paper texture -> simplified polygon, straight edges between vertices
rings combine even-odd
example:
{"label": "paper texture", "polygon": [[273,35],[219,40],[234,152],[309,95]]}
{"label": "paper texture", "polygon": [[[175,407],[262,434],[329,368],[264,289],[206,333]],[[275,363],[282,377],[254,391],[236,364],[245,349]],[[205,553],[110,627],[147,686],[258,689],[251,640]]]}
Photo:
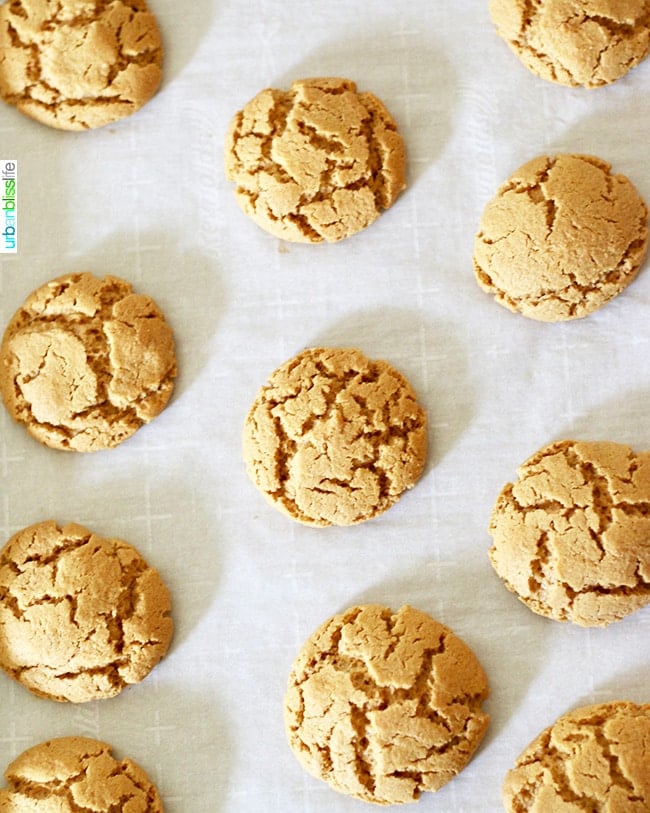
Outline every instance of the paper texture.
{"label": "paper texture", "polygon": [[[478,753],[463,773],[439,792],[423,797],[417,810],[445,813],[497,813],[503,777],[525,745],[557,716],[579,705],[619,698],[648,703],[650,610],[603,630],[582,629],[538,618],[507,592],[489,564],[487,523],[496,495],[530,453],[558,438],[607,439],[649,449],[650,277],[647,267],[627,290],[595,314],[573,323],[541,324],[507,312],[476,286],[471,248],[482,209],[503,180],[530,157],[553,152],[589,152],[608,161],[650,201],[648,152],[650,59],[612,86],[589,91],[552,85],[530,74],[496,35],[483,0],[307,3],[293,0],[199,0],[186,4],[152,0],[165,42],[164,85],[136,116],[96,131],[68,134],[41,126],[3,103],[0,112],[0,156],[19,162],[19,241],[16,255],[0,254],[0,315],[3,328],[31,290],[59,274],[83,270],[120,276],[155,299],[174,328],[180,370],[174,397],[164,413],[120,447],[89,455],[59,453],[39,445],[0,410],[0,528],[2,539],[46,517],[81,523],[99,533],[128,540],[162,573],[172,592],[176,633],[169,655],[143,683],[110,700],[75,707],[38,699],[0,673],[0,766],[40,740],[71,734],[95,736],[141,764],[160,788],[167,813],[352,813],[365,807],[303,773],[284,740],[282,701],[289,668],[304,639],[327,617],[357,603],[410,604],[435,616],[473,647],[489,677],[491,727]],[[274,369],[307,345],[357,346],[372,358],[385,358],[408,377],[428,413],[431,455],[419,484],[381,518],[352,528],[314,529],[298,525],[268,506],[246,477],[240,450],[241,425],[257,391]],[[408,188],[389,211],[364,232],[335,245],[284,245],[254,225],[239,209],[223,172],[223,141],[231,116],[264,87],[288,88],[294,78],[329,75],[346,76],[382,99],[399,124],[408,151]]]}

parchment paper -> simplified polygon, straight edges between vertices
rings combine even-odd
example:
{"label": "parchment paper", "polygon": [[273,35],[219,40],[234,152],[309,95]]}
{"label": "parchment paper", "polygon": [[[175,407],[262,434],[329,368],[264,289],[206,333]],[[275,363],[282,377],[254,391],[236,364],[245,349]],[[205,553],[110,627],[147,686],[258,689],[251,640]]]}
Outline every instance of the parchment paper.
{"label": "parchment paper", "polygon": [[[75,707],[38,699],[0,673],[0,766],[42,739],[71,734],[94,735],[140,763],[158,785],[168,813],[349,813],[368,809],[303,773],[284,740],[282,701],[289,668],[304,639],[328,616],[361,602],[416,606],[445,623],[474,648],[491,680],[491,727],[479,751],[464,772],[435,795],[427,794],[416,809],[439,813],[499,812],[501,781],[524,746],[557,716],[581,704],[620,698],[649,702],[650,609],[603,630],[585,630],[539,618],[507,592],[489,564],[487,524],[495,497],[522,461],[544,444],[560,438],[607,439],[649,449],[650,275],[647,268],[625,292],[587,319],[547,325],[508,313],[477,287],[472,270],[472,245],[481,211],[500,183],[523,162],[541,153],[587,152],[608,160],[650,201],[648,150],[650,59],[612,86],[589,91],[552,85],[530,74],[495,34],[483,0],[297,2],[293,0],[195,0],[191,3],[150,0],[162,28],[166,51],[164,86],[138,114],[101,130],[67,134],[35,123],[3,103],[0,110],[0,154],[19,161],[19,251],[0,257],[0,313],[2,329],[30,291],[55,276],[75,270],[122,276],[157,300],[176,332],[180,373],[172,402],[158,418],[117,449],[85,456],[46,449],[0,411],[0,529],[2,541],[28,524],[50,517],[126,539],[160,570],[172,590],[176,633],[170,653],[146,680],[113,699]],[[302,527],[268,506],[245,476],[239,439],[246,411],[270,372],[305,347],[325,344],[360,347],[369,357],[387,359],[408,377],[428,411],[431,451],[424,478],[396,506],[375,520],[349,529]],[[294,78],[343,75],[381,98],[398,122],[408,149],[408,187],[391,210],[361,234],[335,245],[284,245],[255,226],[238,208],[223,172],[223,139],[231,116],[263,87],[288,87]]]}

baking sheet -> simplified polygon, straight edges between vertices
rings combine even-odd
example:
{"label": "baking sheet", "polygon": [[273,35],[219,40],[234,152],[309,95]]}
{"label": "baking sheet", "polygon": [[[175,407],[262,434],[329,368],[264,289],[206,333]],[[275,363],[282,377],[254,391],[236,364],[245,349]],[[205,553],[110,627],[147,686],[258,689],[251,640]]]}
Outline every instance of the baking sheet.
{"label": "baking sheet", "polygon": [[[126,539],[160,570],[172,590],[176,633],[170,653],[145,681],[116,698],[75,707],[41,700],[0,674],[0,766],[37,741],[73,734],[99,737],[142,764],[159,787],[168,813],[359,812],[368,806],[335,793],[303,772],[285,744],[281,702],[290,665],[304,639],[327,617],[360,602],[415,605],[446,624],[474,648],[489,675],[491,727],[476,757],[456,780],[419,801],[419,811],[478,813],[501,810],[500,783],[518,754],[540,729],[576,705],[619,698],[648,703],[650,609],[602,631],[574,628],[537,617],[505,590],[489,564],[487,522],[495,497],[523,460],[542,445],[559,438],[607,439],[649,449],[650,275],[647,268],[623,294],[583,321],[546,325],[508,313],[478,289],[472,273],[472,241],[482,209],[502,180],[527,159],[546,152],[589,152],[610,161],[650,201],[648,152],[650,60],[612,86],[590,91],[553,86],[527,72],[495,35],[482,0],[392,2],[335,0],[322,4],[284,0],[197,0],[189,4],[151,0],[166,46],[165,79],[159,94],[135,116],[97,131],[67,134],[44,127],[1,105],[0,154],[19,161],[19,252],[0,256],[0,320],[3,328],[29,292],[52,277],[75,270],[122,276],[156,299],[176,332],[180,373],[173,401],[158,418],[117,449],[85,456],[42,448],[0,411],[0,529],[3,539],[32,522],[52,517]],[[268,506],[248,481],[241,461],[240,430],[248,407],[271,370],[308,345],[355,345],[374,358],[386,358],[410,379],[429,415],[430,455],[424,478],[394,508],[375,520],[353,528],[312,529],[295,524]],[[254,226],[238,209],[222,170],[223,139],[232,114],[263,87],[288,87],[295,77],[344,75],[383,99],[404,133],[409,159],[408,188],[391,209],[366,231],[337,245],[284,245]]]}

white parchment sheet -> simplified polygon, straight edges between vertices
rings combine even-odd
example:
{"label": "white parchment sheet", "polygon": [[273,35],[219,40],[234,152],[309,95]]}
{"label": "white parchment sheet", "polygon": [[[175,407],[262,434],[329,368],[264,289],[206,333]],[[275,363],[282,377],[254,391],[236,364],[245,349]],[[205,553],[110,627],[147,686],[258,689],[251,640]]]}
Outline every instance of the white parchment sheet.
{"label": "white parchment sheet", "polygon": [[[495,34],[484,0],[331,0],[325,4],[291,0],[149,0],[160,22],[166,49],[163,87],[136,116],[99,130],[68,134],[37,124],[3,103],[0,107],[0,157],[19,161],[19,251],[0,256],[0,318],[2,329],[30,291],[58,274],[84,270],[123,277],[158,301],[176,334],[180,373],[172,402],[158,418],[117,449],[83,456],[46,449],[0,411],[0,528],[2,541],[28,524],[47,518],[78,522],[102,534],[127,539],[161,572],[172,592],[176,633],[169,655],[144,682],[113,699],[74,707],[36,698],[0,673],[0,767],[37,741],[73,733],[101,738],[140,763],[158,785],[168,813],[358,813],[369,806],[336,793],[303,772],[284,741],[282,702],[287,675],[302,642],[324,619],[357,603],[411,604],[433,615],[472,646],[489,676],[491,729],[466,770],[437,794],[426,794],[416,808],[431,813],[497,813],[503,776],[527,743],[557,716],[581,704],[620,698],[649,703],[650,609],[606,629],[588,630],[541,619],[507,592],[489,564],[487,522],[496,496],[520,463],[541,446],[561,438],[606,439],[650,449],[650,271],[646,268],[625,292],[586,320],[544,325],[507,312],[477,287],[472,270],[472,245],[480,214],[499,184],[525,161],[541,153],[584,152],[605,158],[649,200],[650,59],[612,86],[589,91],[552,85],[528,73]],[[295,524],[268,505],[248,481],[241,458],[240,435],[246,411],[270,372],[308,345],[358,346],[371,358],[385,358],[408,377],[428,413],[431,449],[424,477],[397,505],[377,519],[352,528],[313,529]],[[288,87],[294,78],[343,75],[380,97],[397,120],[408,150],[408,187],[391,209],[366,231],[335,245],[282,244],[255,226],[238,208],[223,172],[223,140],[232,114],[264,87]]]}

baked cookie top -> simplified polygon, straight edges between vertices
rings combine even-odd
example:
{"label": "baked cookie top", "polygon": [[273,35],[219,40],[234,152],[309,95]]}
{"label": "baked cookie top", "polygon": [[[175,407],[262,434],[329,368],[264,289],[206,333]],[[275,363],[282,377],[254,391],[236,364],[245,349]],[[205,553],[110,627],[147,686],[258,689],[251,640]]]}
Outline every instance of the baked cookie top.
{"label": "baked cookie top", "polygon": [[119,810],[123,813],[163,813],[163,805],[157,790],[143,769],[129,758],[118,759],[113,755],[111,746],[103,742],[83,737],[65,737],[46,741],[26,750],[11,763],[5,772],[7,787],[0,790],[0,812],[5,813],[36,811],[43,813],[74,813],[82,810],[97,813],[112,813]]}
{"label": "baked cookie top", "polygon": [[358,350],[346,348],[310,348],[279,367],[260,390],[246,418],[243,433],[243,453],[249,477],[272,504],[293,519],[311,526],[351,525],[373,518],[393,505],[421,476],[426,456],[426,416],[406,378],[386,362],[370,360]]}
{"label": "baked cookie top", "polygon": [[65,275],[45,284],[32,293],[7,326],[0,349],[0,393],[9,412],[35,439],[52,448],[85,452],[115,447],[159,414],[170,398],[176,374],[176,362],[173,335],[162,313],[150,297],[134,293],[129,282],[110,276],[100,279],[88,273]]}
{"label": "baked cookie top", "polygon": [[507,773],[503,786],[504,809],[510,813],[523,813],[527,811],[560,811],[567,813],[620,811],[627,813],[646,813],[650,808],[650,704],[639,705],[625,701],[614,701],[579,708],[560,717],[531,742],[519,757],[514,768]]}
{"label": "baked cookie top", "polygon": [[405,606],[395,613],[379,605],[363,605],[352,608],[327,620],[304,644],[291,669],[285,700],[285,721],[289,744],[296,758],[310,774],[328,783],[333,789],[370,803],[393,804],[417,801],[423,791],[436,791],[463,769],[473,755],[488,728],[489,716],[480,708],[489,691],[486,676],[473,651],[450,630],[421,611]]}
{"label": "baked cookie top", "polygon": [[650,452],[635,453],[628,446],[604,441],[592,442],[564,440],[542,448],[517,469],[518,480],[503,487],[494,507],[489,527],[493,542],[489,555],[493,566],[508,588],[536,613],[560,621],[570,621],[583,626],[606,626],[650,603]]}
{"label": "baked cookie top", "polygon": [[650,0],[544,0],[489,0],[489,10],[497,31],[525,66],[541,78],[568,86],[593,88],[611,83],[623,76],[646,57],[650,48]]}
{"label": "baked cookie top", "polygon": [[0,665],[8,674],[35,694],[59,701],[81,702],[114,696],[127,686],[142,681],[168,650],[173,630],[169,593],[160,576],[133,547],[121,540],[100,537],[83,527],[72,523],[61,527],[53,521],[44,521],[16,533],[0,551]]}
{"label": "baked cookie top", "polygon": [[108,3],[97,0],[13,0],[0,5],[0,97],[30,117],[49,126],[66,130],[81,130],[100,127],[134,113],[154,95],[161,81],[162,48],[159,29],[144,0],[112,0]]}
{"label": "baked cookie top", "polygon": [[355,82],[339,78],[316,78],[295,81],[289,91],[266,89],[259,93],[234,116],[227,135],[225,147],[226,177],[236,185],[235,194],[240,207],[261,227],[275,236],[288,241],[312,243],[337,241],[355,234],[375,221],[382,211],[390,207],[405,186],[405,147],[393,118],[380,100],[369,92],[357,92]]}
{"label": "baked cookie top", "polygon": [[499,188],[484,210],[474,244],[474,267],[478,284],[500,304],[533,319],[552,322],[583,317],[599,308],[619,293],[635,278],[645,258],[648,240],[648,209],[632,184],[624,175],[612,174],[609,163],[593,156],[570,154],[537,157],[522,166]]}

